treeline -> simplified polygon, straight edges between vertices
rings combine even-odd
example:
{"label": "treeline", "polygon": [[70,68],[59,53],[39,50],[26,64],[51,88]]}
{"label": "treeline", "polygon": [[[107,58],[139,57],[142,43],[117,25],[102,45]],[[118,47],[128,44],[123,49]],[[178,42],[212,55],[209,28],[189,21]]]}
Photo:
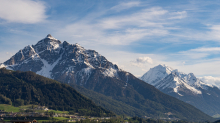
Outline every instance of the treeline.
{"label": "treeline", "polygon": [[32,72],[9,71],[3,68],[4,69],[0,69],[0,99],[1,103],[8,104],[12,104],[15,106],[32,104],[37,105],[46,106],[51,109],[64,111],[71,111],[79,113],[79,115],[98,116],[114,116],[114,113],[111,112],[102,108],[102,107],[97,106],[90,100],[80,94],[74,89],[68,85],[64,84],[62,84],[54,80],[43,77]]}
{"label": "treeline", "polygon": [[0,104],[7,104],[12,105],[12,103],[11,99],[8,98],[1,94],[0,95]]}

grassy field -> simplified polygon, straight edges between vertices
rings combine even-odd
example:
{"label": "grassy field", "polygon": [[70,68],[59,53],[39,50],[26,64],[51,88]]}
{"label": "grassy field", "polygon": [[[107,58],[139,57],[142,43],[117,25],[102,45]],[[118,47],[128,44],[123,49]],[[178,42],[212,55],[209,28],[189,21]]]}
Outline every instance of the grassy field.
{"label": "grassy field", "polygon": [[[6,112],[13,112],[11,111],[16,112],[20,112],[22,110],[30,109],[33,107],[31,106],[36,107],[39,105],[26,105],[17,107],[11,106],[13,105],[4,104],[0,104],[0,110],[4,110]],[[50,113],[51,111],[56,113],[61,114],[62,113],[63,114],[67,114],[70,112],[66,111],[53,110],[49,110]],[[42,113],[47,111],[41,110],[35,110],[35,112],[39,112]]]}
{"label": "grassy field", "polygon": [[54,110],[49,110],[59,114],[68,114],[70,112],[66,111],[62,111]]}
{"label": "grassy field", "polygon": [[70,118],[60,117],[53,117],[54,120],[66,120]]}
{"label": "grassy field", "polygon": [[[68,119],[70,118],[60,117],[51,117],[47,118],[43,117],[44,118],[39,117],[35,118],[37,117],[31,119],[36,119],[38,123],[46,122],[53,121],[63,121]],[[17,119],[22,120],[24,119],[18,118],[12,118],[8,117],[10,118],[5,118],[4,121],[16,120]]]}
{"label": "grassy field", "polygon": [[3,110],[7,112],[13,112],[11,111],[15,112],[19,112],[20,111],[20,107],[15,107],[11,105],[4,104],[0,104],[0,110]]}
{"label": "grassy field", "polygon": [[[0,110],[4,110],[6,112],[12,112],[16,113],[17,112],[21,112],[23,109],[23,111],[28,109],[32,109],[32,107],[38,107],[38,105],[27,105],[16,107],[15,107],[11,105],[4,104],[0,104]],[[57,121],[61,121],[69,119],[70,118],[60,117],[52,117],[54,118],[44,119],[38,119],[38,123],[39,121],[40,123],[44,121],[45,122],[56,120]],[[49,111],[49,112],[53,112],[59,114],[67,114],[70,112],[66,111],[50,110]],[[35,112],[39,112],[42,113],[47,111],[41,110],[35,110]],[[12,119],[9,119],[5,121],[9,121]]]}

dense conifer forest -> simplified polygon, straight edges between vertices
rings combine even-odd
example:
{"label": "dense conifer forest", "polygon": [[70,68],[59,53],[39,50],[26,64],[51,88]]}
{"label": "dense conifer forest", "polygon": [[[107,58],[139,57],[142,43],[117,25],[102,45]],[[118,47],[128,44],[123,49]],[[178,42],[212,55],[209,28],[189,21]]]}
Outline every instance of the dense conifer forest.
{"label": "dense conifer forest", "polygon": [[97,106],[90,100],[83,96],[74,89],[68,85],[64,84],[62,84],[54,80],[43,77],[32,72],[28,72],[10,71],[3,68],[4,69],[0,69],[0,103],[11,104],[15,106],[25,105],[32,104],[44,106],[46,106],[51,109],[60,110],[73,111],[79,113],[79,115],[102,116],[114,116],[114,115],[111,111],[106,110],[99,106]]}

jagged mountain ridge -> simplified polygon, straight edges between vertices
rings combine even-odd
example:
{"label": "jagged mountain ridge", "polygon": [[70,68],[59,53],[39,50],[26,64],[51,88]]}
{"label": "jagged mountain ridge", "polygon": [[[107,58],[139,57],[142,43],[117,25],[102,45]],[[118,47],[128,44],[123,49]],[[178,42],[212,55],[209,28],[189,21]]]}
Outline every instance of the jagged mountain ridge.
{"label": "jagged mountain ridge", "polygon": [[159,65],[155,67],[150,69],[150,70],[143,75],[140,79],[152,85],[161,90],[161,89],[169,88],[169,84],[165,86],[162,87],[162,85],[164,85],[163,81],[167,76],[171,74],[172,77],[173,75],[173,79],[175,84],[173,87],[170,88],[176,88],[173,91],[177,93],[178,87],[178,85],[183,85],[191,91],[196,94],[201,94],[201,90],[200,92],[197,88],[201,88],[205,89],[209,87],[212,88],[213,86],[214,85],[207,84],[201,81],[200,79],[196,78],[194,74],[192,73],[186,74],[182,72],[180,72],[176,69],[174,69],[168,66],[164,65]]}
{"label": "jagged mountain ridge", "polygon": [[[31,71],[35,72],[40,75],[57,80],[67,80],[71,78],[74,78],[74,75],[81,75],[75,78],[79,77],[88,78],[89,75],[94,68],[98,68],[102,70],[102,74],[106,76],[116,77],[118,68],[117,65],[113,65],[112,63],[108,62],[106,58],[97,53],[96,51],[92,50],[86,50],[78,44],[69,44],[69,43],[65,41],[62,43],[58,40],[54,38],[49,34],[45,38],[41,40],[35,45],[30,46],[30,45],[21,50],[0,66],[5,67],[9,68],[8,69],[24,71]],[[57,74],[58,72],[59,74],[62,66],[62,74],[64,75]],[[81,82],[86,82],[86,80],[85,80]]]}
{"label": "jagged mountain ridge", "polygon": [[204,112],[212,116],[220,113],[219,109],[220,97],[219,99],[220,90],[216,86],[205,83],[199,79],[192,73],[186,74],[170,67],[165,65],[159,65],[153,68],[152,68],[141,77],[140,79],[154,86],[163,92],[179,99],[190,104],[191,104]]}
{"label": "jagged mountain ridge", "polygon": [[131,74],[118,68],[118,67],[110,62],[103,56],[99,54],[93,50],[87,50],[77,44],[70,44],[66,41],[62,42],[54,38],[50,34],[43,39],[39,41],[36,45],[28,46],[21,50],[0,66],[5,67],[8,69],[24,71],[32,71],[49,78],[51,78],[70,85],[79,85],[93,91],[100,93],[113,99],[125,103],[130,106],[145,112],[145,115],[152,117],[159,117],[157,116],[167,117],[166,112],[172,112],[174,117],[181,119],[185,119],[193,121],[210,120],[212,118],[190,105],[187,104],[163,93],[159,91],[152,86],[140,80]]}

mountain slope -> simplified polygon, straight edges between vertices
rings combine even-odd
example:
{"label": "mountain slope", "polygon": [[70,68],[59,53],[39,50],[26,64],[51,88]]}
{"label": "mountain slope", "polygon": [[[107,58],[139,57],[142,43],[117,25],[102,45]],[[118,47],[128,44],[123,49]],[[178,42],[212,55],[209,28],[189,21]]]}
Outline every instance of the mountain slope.
{"label": "mountain slope", "polygon": [[90,100],[86,98],[77,92],[71,87],[69,85],[58,83],[60,82],[43,77],[32,72],[18,72],[9,71],[5,69],[0,69],[0,94],[3,95],[9,99],[15,104],[15,103],[18,99],[20,100],[24,100],[24,104],[28,105],[29,104],[38,104],[40,105],[49,107],[50,109],[63,110],[71,110],[77,112],[82,115],[105,116],[103,115],[110,116],[114,115],[114,114],[102,108],[97,106]]}
{"label": "mountain slope", "polygon": [[51,78],[59,81],[73,86],[77,85],[104,95],[110,97],[115,100],[120,101],[130,106],[145,112],[143,114],[137,113],[134,115],[142,116],[146,115],[154,118],[163,117],[170,117],[165,113],[172,112],[173,116],[177,118],[191,120],[208,120],[212,119],[212,118],[190,105],[176,99],[161,92],[152,86],[140,80],[131,74],[118,68],[118,66],[110,62],[103,56],[93,50],[87,50],[82,47],[78,44],[70,44],[66,41],[62,42],[54,38],[50,35],[47,35],[47,37],[39,41],[36,45],[28,46],[21,50],[0,66],[4,66],[8,69],[26,71],[32,71],[49,78]]}
{"label": "mountain slope", "polygon": [[132,116],[144,116],[148,114],[143,110],[138,108],[136,108],[121,101],[118,101],[109,96],[106,96],[100,93],[94,92],[96,91],[89,90],[81,86],[74,84],[70,85],[76,89],[76,90],[90,99],[97,104],[97,105],[102,107],[108,110],[110,110],[118,115],[127,114],[125,115]]}
{"label": "mountain slope", "polygon": [[203,82],[199,79],[195,77],[194,73],[187,74],[180,72],[169,67],[165,65],[159,65],[153,68],[152,68],[141,77],[142,80],[154,86],[163,92],[179,99],[192,105],[196,107],[202,111],[212,116],[216,114],[220,114],[220,90],[216,87],[212,85],[207,84]]}

